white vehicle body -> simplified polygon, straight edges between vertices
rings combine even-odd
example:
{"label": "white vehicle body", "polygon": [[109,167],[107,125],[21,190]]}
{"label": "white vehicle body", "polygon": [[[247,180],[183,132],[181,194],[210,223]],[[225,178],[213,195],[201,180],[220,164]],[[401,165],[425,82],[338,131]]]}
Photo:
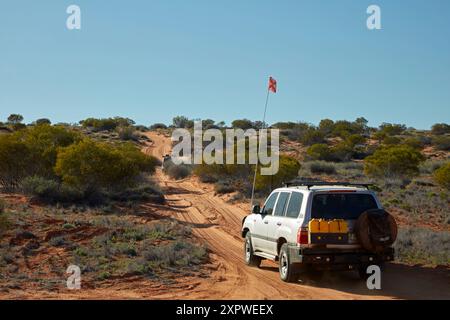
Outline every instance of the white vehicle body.
{"label": "white vehicle body", "polygon": [[[331,260],[342,266],[352,269],[351,261],[355,259],[355,254],[361,257],[362,250],[353,232],[353,227],[357,219],[346,219],[349,229],[348,243],[340,244],[312,245],[300,240],[300,232],[306,232],[311,219],[320,217],[314,217],[313,210],[313,198],[318,195],[333,195],[338,194],[366,195],[369,197],[358,197],[372,201],[371,208],[376,209],[383,209],[374,192],[364,187],[330,185],[328,186],[304,186],[280,188],[273,191],[269,196],[260,211],[251,214],[244,219],[242,229],[242,237],[251,239],[252,254],[261,259],[279,260],[281,247],[285,245],[289,255],[289,261],[294,264],[311,263],[314,259],[327,261]],[[348,253],[345,257],[335,254]],[[363,257],[371,260],[377,257]],[[389,255],[388,260],[393,258]]]}

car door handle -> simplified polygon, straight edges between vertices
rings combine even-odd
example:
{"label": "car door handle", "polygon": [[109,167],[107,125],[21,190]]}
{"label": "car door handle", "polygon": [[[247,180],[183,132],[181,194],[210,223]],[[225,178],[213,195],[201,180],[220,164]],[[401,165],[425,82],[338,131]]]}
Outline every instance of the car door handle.
{"label": "car door handle", "polygon": [[279,222],[278,221],[277,226],[281,226],[282,224],[283,223]]}
{"label": "car door handle", "polygon": [[268,221],[264,221],[264,224],[268,224],[269,222]]}

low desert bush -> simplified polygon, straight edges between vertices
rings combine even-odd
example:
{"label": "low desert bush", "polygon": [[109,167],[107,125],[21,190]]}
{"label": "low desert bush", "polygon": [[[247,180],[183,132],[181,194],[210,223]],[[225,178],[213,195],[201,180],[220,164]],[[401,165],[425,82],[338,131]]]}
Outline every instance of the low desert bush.
{"label": "low desert bush", "polygon": [[437,123],[432,126],[432,130],[431,131],[433,135],[440,135],[449,134],[450,132],[450,125],[445,123]]}
{"label": "low desert bush", "polygon": [[432,143],[438,150],[449,151],[450,149],[450,136],[437,136],[432,139]]}
{"label": "low desert bush", "polygon": [[124,141],[139,141],[139,136],[136,132],[134,127],[129,126],[127,127],[118,127],[116,130],[120,139]]}
{"label": "low desert bush", "polygon": [[366,158],[364,162],[365,166],[365,172],[368,176],[377,178],[411,177],[419,174],[419,165],[425,160],[422,154],[412,147],[403,145],[397,146],[388,146],[378,149],[373,155]]}
{"label": "low desert bush", "polygon": [[450,162],[448,162],[434,172],[434,179],[440,186],[449,190],[450,190]]}
{"label": "low desert bush", "polygon": [[231,193],[235,191],[235,188],[231,184],[223,182],[220,182],[215,185],[215,192],[218,194],[226,194]]}
{"label": "low desert bush", "polygon": [[320,131],[312,128],[302,133],[300,137],[300,141],[305,145],[310,146],[316,144],[324,143],[325,141],[325,134]]}
{"label": "low desert bush", "polygon": [[165,129],[167,129],[167,125],[166,125],[162,123],[156,123],[150,126],[150,130]]}
{"label": "low desert bush", "polygon": [[144,249],[143,256],[145,260],[159,267],[166,267],[181,266],[183,267],[199,265],[205,261],[207,256],[207,251],[205,247],[195,245],[191,243],[183,241],[178,241],[167,245],[150,246]]}
{"label": "low desert bush", "polygon": [[311,173],[316,174],[324,174],[331,175],[336,174],[336,166],[332,163],[321,161],[310,162],[309,166]]}
{"label": "low desert bush", "polygon": [[327,144],[315,144],[310,147],[309,147],[307,151],[307,155],[309,159],[314,160],[332,161],[333,157],[331,149]]}
{"label": "low desert bush", "polygon": [[172,178],[178,180],[184,179],[191,175],[192,171],[191,167],[187,165],[182,164],[180,165],[176,165],[170,161],[168,161],[164,163],[164,172],[170,176]]}
{"label": "low desert bush", "polygon": [[399,230],[398,238],[395,244],[396,251],[399,261],[407,263],[419,263],[429,265],[450,265],[450,232],[446,231],[440,232],[422,228],[403,228]]}
{"label": "low desert bush", "polygon": [[426,144],[424,140],[418,137],[412,137],[405,139],[403,142],[404,144],[416,149],[418,149],[420,150],[424,148]]}
{"label": "low desert bush", "polygon": [[428,160],[424,162],[419,166],[419,170],[421,174],[432,174],[443,165],[445,164],[445,161],[443,160]]}
{"label": "low desert bush", "polygon": [[127,118],[118,117],[113,118],[108,118],[102,119],[90,118],[80,121],[80,123],[83,127],[88,128],[94,131],[110,131],[114,130],[119,127],[126,127],[134,125],[136,123],[132,120]]}
{"label": "low desert bush", "polygon": [[121,190],[116,190],[118,191],[108,193],[108,197],[112,200],[121,202],[132,201],[148,201],[161,204],[165,202],[165,198],[163,194],[159,188],[153,184],[145,183],[134,187],[128,188]]}
{"label": "low desert bush", "polygon": [[86,198],[84,192],[76,188],[66,185],[59,183],[58,181],[37,176],[32,176],[24,179],[22,185],[22,189],[24,193],[28,195],[33,196],[44,202],[53,204],[58,203],[77,203],[82,201]]}

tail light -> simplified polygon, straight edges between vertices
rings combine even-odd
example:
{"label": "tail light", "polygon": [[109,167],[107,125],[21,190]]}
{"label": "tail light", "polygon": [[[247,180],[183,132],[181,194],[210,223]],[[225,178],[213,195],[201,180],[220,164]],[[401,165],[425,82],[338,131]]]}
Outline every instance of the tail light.
{"label": "tail light", "polygon": [[308,228],[302,227],[300,228],[299,228],[297,236],[297,243],[300,244],[309,244],[309,237]]}

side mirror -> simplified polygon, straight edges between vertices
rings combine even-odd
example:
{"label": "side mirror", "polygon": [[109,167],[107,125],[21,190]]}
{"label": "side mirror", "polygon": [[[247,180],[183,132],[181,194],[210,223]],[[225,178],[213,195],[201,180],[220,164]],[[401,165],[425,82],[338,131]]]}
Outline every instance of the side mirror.
{"label": "side mirror", "polygon": [[261,214],[261,209],[259,205],[254,205],[252,209],[252,213],[255,214]]}

